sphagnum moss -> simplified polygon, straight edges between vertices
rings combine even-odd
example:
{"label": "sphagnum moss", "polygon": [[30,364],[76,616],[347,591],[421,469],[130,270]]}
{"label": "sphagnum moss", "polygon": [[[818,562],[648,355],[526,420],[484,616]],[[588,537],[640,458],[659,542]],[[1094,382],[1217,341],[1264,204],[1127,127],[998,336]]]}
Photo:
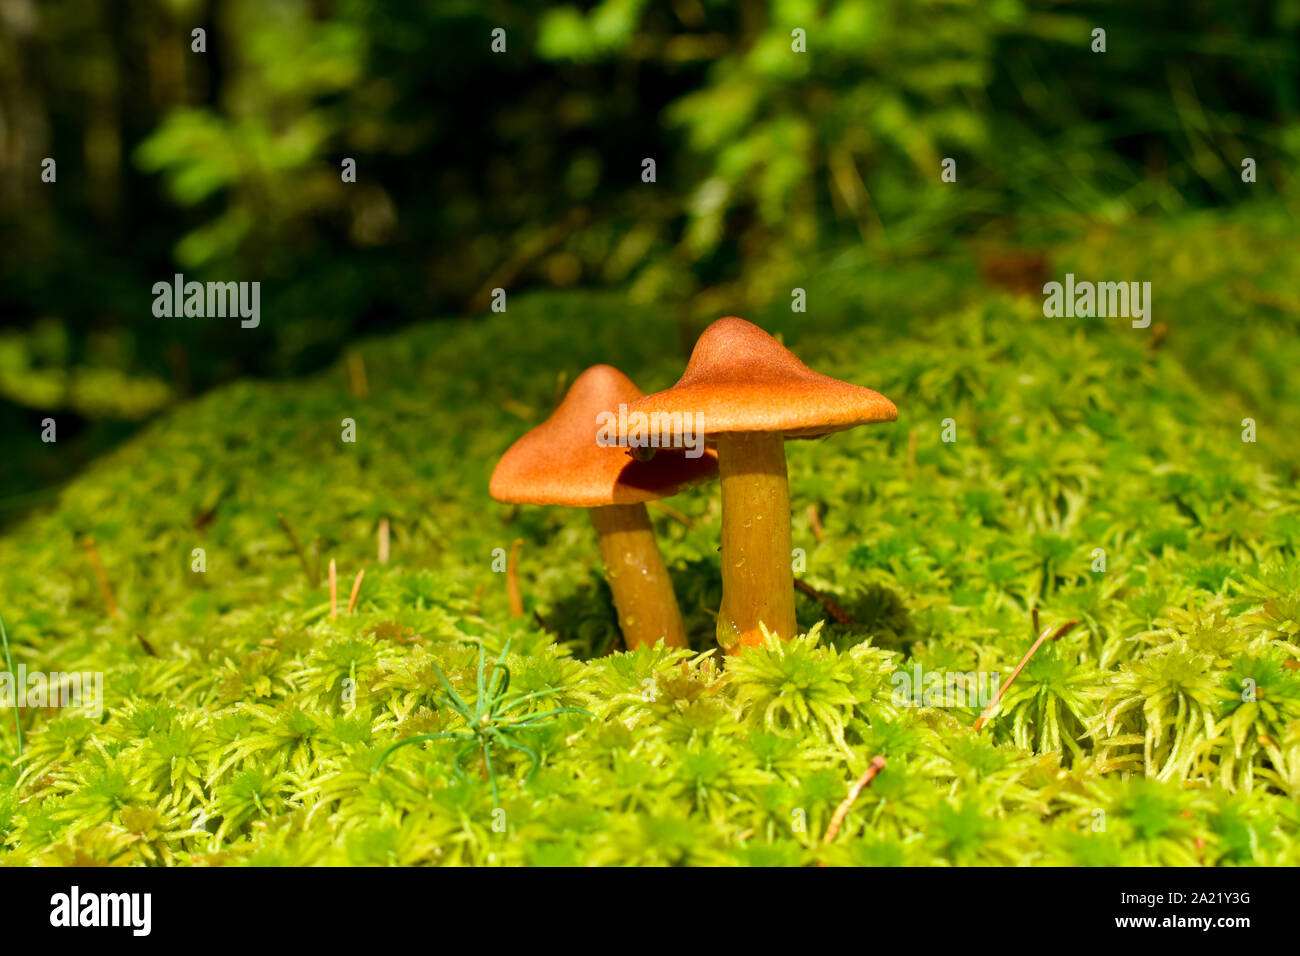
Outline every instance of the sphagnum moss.
{"label": "sphagnum moss", "polygon": [[[803,549],[808,580],[851,616],[734,671],[712,654],[660,648],[581,659],[605,646],[615,612],[600,589],[589,534],[561,514],[494,508],[482,492],[496,454],[554,404],[554,381],[531,370],[612,362],[662,386],[681,368],[670,310],[630,308],[622,296],[542,295],[513,299],[510,314],[463,325],[440,323],[360,346],[372,386],[364,402],[349,393],[343,366],[301,383],[239,383],[175,410],[69,483],[56,504],[0,538],[5,622],[15,667],[105,673],[103,712],[24,709],[21,760],[13,723],[0,720],[0,860],[6,863],[255,864],[1286,864],[1300,863],[1300,731],[1294,663],[1300,659],[1300,495],[1293,482],[1300,417],[1300,342],[1283,322],[1261,322],[1226,283],[1168,276],[1157,302],[1175,322],[1159,347],[1124,323],[1043,321],[1038,303],[971,285],[938,310],[927,288],[960,286],[961,264],[903,263],[899,275],[833,270],[808,282],[815,313],[752,315],[828,375],[874,384],[908,408],[908,429],[860,430],[787,448],[794,547]],[[510,696],[555,691],[535,707],[589,710],[519,729],[521,749],[489,749],[498,786],[454,762],[457,740],[406,747],[374,773],[380,754],[407,738],[457,732],[465,718],[442,705],[448,682],[466,704],[509,642]],[[704,488],[673,499],[686,522],[655,520],[694,649],[711,648],[718,601],[718,498]],[[978,707],[907,706],[893,698],[893,671],[1006,672],[1024,653],[1031,606],[1050,621],[1080,620],[1080,628],[1028,665],[988,728],[971,733]],[[1110,236],[1104,251],[1144,275],[1200,249],[1217,263],[1222,229],[1175,222]],[[1300,280],[1285,222],[1234,231],[1233,281],[1269,285]],[[329,563],[367,573],[356,615],[330,620],[327,593],[308,582],[278,514]],[[491,553],[523,538],[519,574],[541,619],[511,619]],[[848,810],[832,844],[820,844],[837,807],[876,754],[888,762]],[[112,617],[78,542],[93,536],[123,618]],[[1100,247],[1067,243],[1051,253],[1089,271]],[[390,561],[375,564],[375,528],[388,519]],[[360,441],[340,445],[336,422],[356,417]],[[1241,441],[1244,417],[1265,421],[1255,443]],[[800,606],[805,632],[825,613],[811,601]],[[190,571],[192,550],[202,547],[207,572]],[[815,505],[822,537],[802,517]]]}
{"label": "sphagnum moss", "polygon": [[456,713],[463,722],[463,729],[414,735],[394,743],[381,753],[374,766],[377,772],[392,754],[403,747],[438,740],[452,740],[463,744],[452,757],[452,767],[459,773],[462,769],[462,758],[475,750],[482,760],[483,775],[490,782],[494,804],[499,801],[498,781],[491,755],[494,749],[515,750],[530,759],[529,779],[542,762],[536,751],[527,745],[524,736],[526,731],[549,726],[565,714],[591,714],[582,708],[558,707],[540,711],[531,709],[532,703],[564,692],[564,688],[510,694],[510,670],[504,665],[511,645],[508,639],[502,651],[485,677],[486,653],[480,645],[476,677],[476,692],[471,706],[460,696],[437,665],[431,664],[447,694],[436,699],[441,706]]}

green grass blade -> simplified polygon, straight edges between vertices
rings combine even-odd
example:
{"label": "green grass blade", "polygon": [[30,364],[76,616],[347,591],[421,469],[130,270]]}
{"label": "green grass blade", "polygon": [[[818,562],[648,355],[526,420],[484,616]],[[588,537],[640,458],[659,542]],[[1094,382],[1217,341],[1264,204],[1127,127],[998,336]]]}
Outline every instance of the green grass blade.
{"label": "green grass blade", "polygon": [[13,680],[14,694],[14,716],[17,741],[18,755],[20,759],[23,755],[23,739],[19,709],[17,705],[17,676],[13,667],[7,635],[2,615],[0,617],[0,641],[3,645],[6,668]]}

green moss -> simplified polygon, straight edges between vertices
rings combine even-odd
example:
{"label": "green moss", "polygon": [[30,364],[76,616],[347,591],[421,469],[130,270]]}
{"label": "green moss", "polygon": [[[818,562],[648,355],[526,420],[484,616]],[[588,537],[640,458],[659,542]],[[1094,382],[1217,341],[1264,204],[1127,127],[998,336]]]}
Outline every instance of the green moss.
{"label": "green moss", "polygon": [[[810,312],[753,314],[817,369],[878,388],[900,405],[900,422],[788,445],[795,543],[806,556],[805,580],[849,618],[802,594],[798,610],[808,636],[722,666],[713,647],[719,511],[716,489],[700,488],[670,502],[683,521],[652,511],[694,648],[617,653],[617,626],[588,520],[576,511],[498,506],[485,495],[489,470],[513,438],[543,416],[583,366],[611,361],[648,389],[670,384],[684,361],[674,317],[606,295],[517,295],[507,313],[472,323],[439,322],[359,346],[371,392],[355,398],[341,366],[308,381],[233,385],[165,416],[70,483],[52,509],[29,517],[0,540],[5,622],[15,667],[104,673],[104,712],[24,709],[22,760],[12,719],[0,720],[0,861],[11,863],[218,864],[1297,864],[1300,733],[1300,492],[1297,317],[1231,291],[1300,280],[1284,217],[1254,209],[1251,220],[1202,218],[1112,232],[1048,250],[1064,272],[1151,278],[1165,339],[1112,320],[1044,320],[1038,303],[974,284],[968,262],[901,263],[890,273],[829,269],[808,279]],[[377,758],[401,739],[469,732],[442,679],[474,709],[481,652],[510,670],[509,695],[542,694],[518,712],[586,709],[489,745],[490,779],[451,736],[405,748],[376,770]],[[1029,663],[984,731],[970,731],[983,701],[909,703],[895,694],[899,674],[1009,674],[1032,640],[1035,607],[1044,626],[1080,625]],[[303,543],[309,567],[337,562],[343,608],[357,570],[366,569],[355,616],[331,617],[327,588],[312,585],[277,518],[281,513]],[[511,619],[495,557],[518,537],[527,616]],[[889,763],[852,805],[833,844],[821,842],[835,809],[877,753]],[[110,619],[80,541],[92,535],[124,616]],[[392,561],[376,561],[377,524],[392,526]],[[358,442],[340,442],[342,419],[356,420]],[[1242,418],[1257,420],[1258,442],[1241,441]],[[932,288],[958,290],[938,307]]]}

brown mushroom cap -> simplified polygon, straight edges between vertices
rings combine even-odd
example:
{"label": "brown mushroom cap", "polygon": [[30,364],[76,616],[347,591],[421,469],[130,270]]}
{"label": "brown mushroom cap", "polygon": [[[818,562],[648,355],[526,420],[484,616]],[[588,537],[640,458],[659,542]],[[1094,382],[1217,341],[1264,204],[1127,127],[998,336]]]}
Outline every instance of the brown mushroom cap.
{"label": "brown mushroom cap", "polygon": [[764,330],[742,318],[726,317],[713,322],[701,335],[692,352],[685,372],[675,386],[629,403],[629,415],[636,412],[669,414],[694,413],[699,416],[706,436],[723,433],[779,432],[790,438],[813,438],[865,424],[896,421],[897,409],[891,401],[879,393],[813,371]]}
{"label": "brown mushroom cap", "polygon": [[645,394],[621,372],[609,365],[596,365],[584,371],[575,380],[561,404],[548,419],[524,435],[509,448],[498,463],[490,480],[490,496],[501,502],[590,508],[640,503],[676,494],[688,487],[717,477],[717,456],[710,451],[693,459],[670,449],[643,461],[636,460],[625,447],[599,445],[597,416],[602,412],[618,413],[618,405],[639,399]]}

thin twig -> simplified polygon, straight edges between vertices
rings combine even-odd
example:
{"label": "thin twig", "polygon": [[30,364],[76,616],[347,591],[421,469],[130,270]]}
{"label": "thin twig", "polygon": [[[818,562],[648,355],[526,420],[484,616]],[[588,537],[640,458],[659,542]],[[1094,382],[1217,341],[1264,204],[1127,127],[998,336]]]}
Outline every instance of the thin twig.
{"label": "thin twig", "polygon": [[831,597],[815,589],[801,580],[797,579],[793,582],[795,589],[818,601],[837,622],[846,627],[857,627],[857,622]]}
{"label": "thin twig", "polygon": [[1032,646],[1028,650],[1011,674],[1006,682],[1002,683],[994,699],[981,714],[971,729],[976,733],[980,731],[984,725],[996,712],[1001,700],[1030,660],[1044,642],[1049,639],[1057,640],[1078,625],[1078,621],[1070,621],[1063,625],[1052,635],[1050,628],[1044,629]]}
{"label": "thin twig", "polygon": [[364,568],[359,571],[354,580],[348,607],[348,616],[354,616],[357,602],[365,572]]}
{"label": "thin twig", "polygon": [[311,587],[317,587],[318,579],[311,568],[297,536],[282,513],[277,513],[277,520],[289,539],[293,548],[299,559],[305,574]]}
{"label": "thin twig", "polygon": [[380,564],[385,564],[388,562],[390,553],[390,527],[388,518],[385,517],[380,519],[378,530],[378,560]]}
{"label": "thin twig", "polygon": [[87,551],[92,567],[105,601],[109,616],[120,619],[124,616],[116,602],[98,552],[95,541],[92,537],[85,537],[83,544]]}
{"label": "thin twig", "polygon": [[330,599],[330,619],[335,620],[337,616],[337,576],[336,563],[335,559],[331,559],[328,568],[328,575]]}
{"label": "thin twig", "polygon": [[523,543],[522,539],[515,539],[511,545],[507,561],[507,591],[511,617],[520,617],[524,616],[524,607],[518,579],[517,566],[517,559],[519,551]]}
{"label": "thin twig", "polygon": [[137,639],[145,651],[149,656],[156,657],[157,653],[149,641],[144,636],[141,632],[137,631],[135,635]]}
{"label": "thin twig", "polygon": [[659,501],[651,501],[647,503],[647,507],[657,511],[689,528],[695,527],[695,523],[693,519],[671,507],[666,505]]}
{"label": "thin twig", "polygon": [[466,311],[471,314],[482,313],[491,304],[495,289],[508,287],[519,274],[531,263],[559,244],[575,230],[585,224],[590,215],[585,207],[577,207],[570,210],[565,217],[521,242],[513,244],[511,254],[496,267],[466,305]]}
{"label": "thin twig", "polygon": [[876,755],[872,759],[868,768],[851,787],[845,800],[839,804],[834,813],[823,839],[823,844],[828,844],[833,841],[849,811],[862,791],[869,786],[875,777],[886,765],[886,758],[882,755]]}
{"label": "thin twig", "polygon": [[365,399],[368,395],[368,385],[364,360],[359,352],[351,351],[346,358],[349,392],[354,398]]}
{"label": "thin twig", "polygon": [[816,506],[812,504],[809,504],[807,511],[811,526],[816,542],[820,544],[824,541],[824,532]]}

